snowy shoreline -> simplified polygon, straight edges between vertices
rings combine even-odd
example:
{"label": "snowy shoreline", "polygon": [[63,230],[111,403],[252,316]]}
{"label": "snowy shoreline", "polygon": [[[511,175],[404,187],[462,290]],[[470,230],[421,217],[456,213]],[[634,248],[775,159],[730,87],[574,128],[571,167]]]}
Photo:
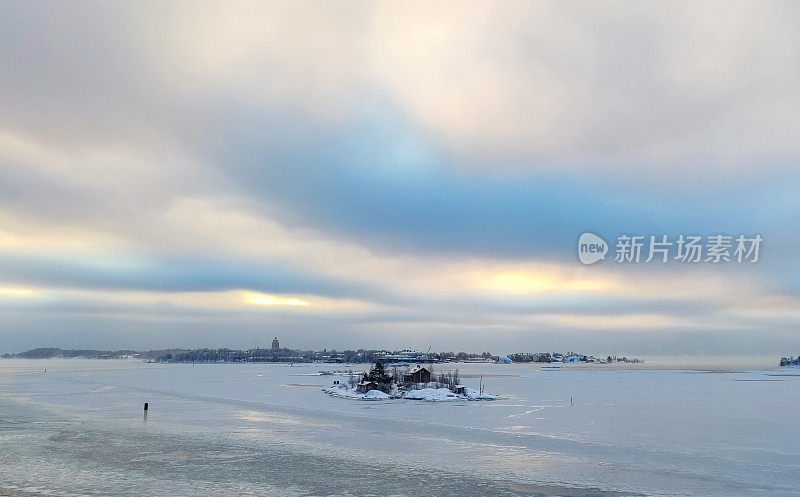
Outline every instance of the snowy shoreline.
{"label": "snowy shoreline", "polygon": [[332,396],[353,400],[362,400],[366,401],[399,399],[416,400],[431,402],[453,401],[466,400],[470,401],[487,400],[496,400],[500,398],[491,394],[482,393],[470,388],[464,388],[464,394],[457,394],[446,388],[429,387],[401,392],[394,389],[390,395],[379,390],[374,390],[364,393],[357,392],[355,388],[351,388],[344,385],[334,385],[321,390],[326,393]]}

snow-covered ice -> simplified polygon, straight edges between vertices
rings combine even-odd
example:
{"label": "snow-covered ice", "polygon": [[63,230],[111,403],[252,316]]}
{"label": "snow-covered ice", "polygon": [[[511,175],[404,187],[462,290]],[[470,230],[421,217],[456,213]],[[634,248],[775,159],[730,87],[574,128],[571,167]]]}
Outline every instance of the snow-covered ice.
{"label": "snow-covered ice", "polygon": [[[373,402],[350,402],[322,393],[335,379],[322,376],[297,376],[319,371],[319,365],[245,364],[148,364],[131,361],[65,360],[39,361],[0,360],[0,494],[89,495],[336,495],[473,496],[477,487],[482,495],[524,495],[619,496],[618,491],[650,496],[731,497],[782,497],[800,494],[800,437],[797,427],[799,377],[792,370],[703,372],[672,370],[633,370],[599,371],[566,366],[558,370],[543,370],[536,364],[458,364],[466,398],[476,395],[479,385],[500,399],[490,402],[453,401],[448,392],[417,391],[415,395],[444,401],[389,399],[375,391]],[[448,461],[444,468],[431,469],[431,461]],[[148,420],[143,420],[142,403],[149,402]]]}

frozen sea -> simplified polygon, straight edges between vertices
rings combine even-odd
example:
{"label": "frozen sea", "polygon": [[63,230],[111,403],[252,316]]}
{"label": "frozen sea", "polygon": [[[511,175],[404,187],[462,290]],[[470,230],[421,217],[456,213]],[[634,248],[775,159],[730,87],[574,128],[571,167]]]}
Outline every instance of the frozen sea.
{"label": "frozen sea", "polygon": [[[704,496],[800,496],[800,370],[740,371],[541,369],[540,365],[463,364],[435,369],[458,367],[467,386],[477,388],[482,373],[486,392],[503,396],[502,401],[430,403],[410,400],[356,401],[330,397],[320,390],[340,378],[314,375],[330,365],[232,364],[153,364],[124,360],[0,360],[0,495],[25,496],[122,495],[411,496]],[[143,416],[143,402],[150,404],[147,420]]]}

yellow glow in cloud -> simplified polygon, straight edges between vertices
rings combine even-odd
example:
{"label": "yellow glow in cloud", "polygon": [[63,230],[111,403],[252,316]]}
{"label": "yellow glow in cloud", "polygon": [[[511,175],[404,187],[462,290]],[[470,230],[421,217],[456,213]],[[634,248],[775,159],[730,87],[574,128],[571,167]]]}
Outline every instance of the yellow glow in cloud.
{"label": "yellow glow in cloud", "polygon": [[0,296],[19,297],[28,296],[33,296],[36,292],[31,289],[22,288],[0,287]]}
{"label": "yellow glow in cloud", "polygon": [[556,279],[548,275],[524,272],[503,272],[490,277],[486,282],[485,287],[490,289],[503,291],[516,292],[543,291],[554,288],[558,283]]}
{"label": "yellow glow in cloud", "polygon": [[300,299],[292,297],[283,297],[255,292],[251,292],[243,292],[244,301],[249,304],[273,306],[311,306],[310,302]]}
{"label": "yellow glow in cloud", "polygon": [[481,286],[487,289],[499,291],[522,293],[529,292],[554,291],[596,291],[606,289],[612,286],[610,282],[598,279],[579,279],[571,280],[557,275],[547,274],[543,272],[517,271],[509,271],[496,274],[485,279]]}

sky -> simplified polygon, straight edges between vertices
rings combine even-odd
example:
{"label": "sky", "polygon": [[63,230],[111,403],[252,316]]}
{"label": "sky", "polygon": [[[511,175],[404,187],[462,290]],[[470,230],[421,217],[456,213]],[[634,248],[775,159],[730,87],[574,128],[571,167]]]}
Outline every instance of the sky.
{"label": "sky", "polygon": [[[389,2],[51,2],[14,0],[0,3],[0,353],[45,346],[73,348],[251,347],[279,337],[283,346],[302,349],[405,348],[502,353],[565,350],[599,354],[800,355],[800,139],[800,4],[793,2],[537,2],[417,1]],[[622,234],[676,238],[681,234],[763,237],[757,262],[615,262],[615,244]],[[610,245],[606,259],[587,266],[578,261],[577,242],[583,232],[595,233]]]}

